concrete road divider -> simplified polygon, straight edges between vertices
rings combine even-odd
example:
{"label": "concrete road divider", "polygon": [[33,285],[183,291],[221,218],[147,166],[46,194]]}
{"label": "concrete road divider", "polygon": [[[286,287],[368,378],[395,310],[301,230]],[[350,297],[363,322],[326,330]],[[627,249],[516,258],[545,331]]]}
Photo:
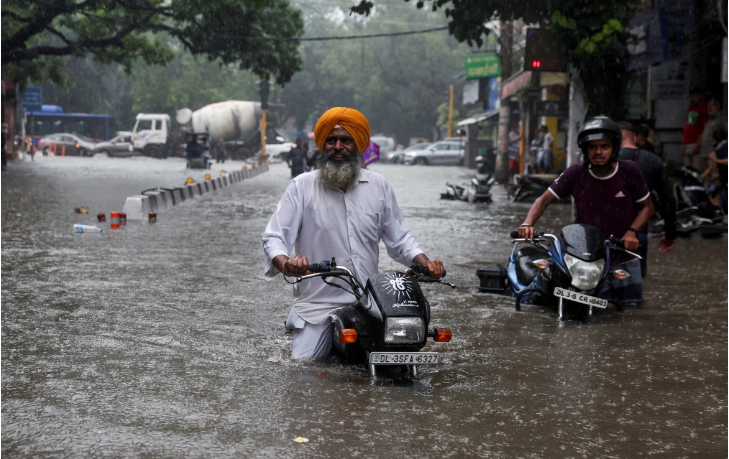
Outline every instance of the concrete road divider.
{"label": "concrete road divider", "polygon": [[127,198],[122,211],[127,214],[127,220],[140,221],[145,219],[152,210],[150,204],[150,197],[146,195],[135,195]]}
{"label": "concrete road divider", "polygon": [[131,196],[126,199],[122,212],[127,215],[127,219],[131,221],[139,221],[156,219],[156,213],[165,211],[185,201],[190,200],[197,196],[201,196],[206,193],[211,192],[254,177],[269,170],[267,163],[244,166],[241,170],[222,173],[220,177],[213,178],[207,173],[204,181],[195,182],[188,178],[182,187],[166,188],[156,188],[145,190],[139,195]]}

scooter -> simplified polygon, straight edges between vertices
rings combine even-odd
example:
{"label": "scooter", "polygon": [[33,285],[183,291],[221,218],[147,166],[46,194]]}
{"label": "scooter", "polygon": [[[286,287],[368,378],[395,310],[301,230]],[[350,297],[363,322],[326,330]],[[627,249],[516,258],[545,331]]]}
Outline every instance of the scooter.
{"label": "scooter", "polygon": [[[454,284],[429,278],[427,267],[415,264],[403,272],[386,272],[377,274],[369,278],[364,287],[348,269],[337,265],[334,256],[331,260],[310,264],[309,269],[313,274],[296,277],[293,283],[299,283],[307,279],[319,277],[328,285],[346,290],[354,295],[357,304],[341,308],[335,315],[332,339],[334,347],[347,359],[357,363],[367,363],[371,377],[377,376],[377,368],[381,366],[403,365],[407,367],[410,376],[417,377],[419,365],[440,364],[440,354],[436,352],[421,352],[430,337],[437,342],[449,342],[453,334],[449,328],[429,328],[431,321],[430,306],[420,287],[419,283],[441,283],[456,289]],[[334,279],[341,280],[343,284],[333,283]]]}
{"label": "scooter", "polygon": [[441,195],[441,199],[456,200],[466,201],[470,203],[481,202],[491,203],[492,199],[490,190],[495,181],[492,175],[485,171],[485,162],[483,156],[477,157],[477,173],[469,183],[461,185],[446,183],[446,192]]}
{"label": "scooter", "polygon": [[[563,227],[560,237],[547,233],[535,232],[532,242],[518,237],[518,231],[511,232],[513,247],[507,268],[497,265],[479,270],[482,285],[490,279],[485,279],[485,272],[496,273],[500,272],[505,278],[500,286],[494,284],[494,289],[481,288],[482,291],[489,291],[503,293],[510,291],[515,298],[515,310],[520,311],[522,302],[545,305],[557,309],[559,321],[568,316],[581,319],[591,316],[594,308],[605,309],[609,306],[609,300],[596,297],[608,276],[624,279],[631,276],[626,270],[610,268],[610,250],[621,251],[640,259],[639,255],[625,249],[622,240],[615,238],[605,240],[602,231],[590,225],[574,224]],[[615,300],[614,305],[620,310],[623,306]]]}

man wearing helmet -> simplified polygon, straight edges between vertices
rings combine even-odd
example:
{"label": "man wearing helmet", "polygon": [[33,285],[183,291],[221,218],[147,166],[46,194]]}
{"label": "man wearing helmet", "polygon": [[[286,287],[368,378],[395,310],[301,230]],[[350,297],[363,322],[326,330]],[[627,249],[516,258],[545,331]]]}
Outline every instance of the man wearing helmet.
{"label": "man wearing helmet", "polygon": [[[518,229],[519,236],[528,240],[534,237],[534,226],[550,204],[569,195],[574,199],[576,211],[576,223],[588,224],[601,230],[606,238],[614,236],[622,239],[626,249],[635,253],[639,247],[638,232],[642,229],[654,212],[650,194],[640,169],[634,162],[619,160],[618,155],[621,144],[621,131],[618,125],[606,117],[597,117],[589,120],[583,125],[578,135],[578,144],[584,155],[584,163],[570,166],[532,206],[524,222]],[[608,275],[606,286],[600,296],[625,302],[635,302],[642,299],[642,289],[640,265],[638,260],[622,252],[612,251],[610,260],[612,271],[618,265],[631,275],[626,279],[620,280]]]}

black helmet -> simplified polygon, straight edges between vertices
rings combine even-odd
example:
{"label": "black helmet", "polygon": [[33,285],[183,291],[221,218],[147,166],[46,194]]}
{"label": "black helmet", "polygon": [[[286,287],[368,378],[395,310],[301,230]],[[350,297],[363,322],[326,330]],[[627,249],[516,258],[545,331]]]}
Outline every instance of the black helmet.
{"label": "black helmet", "polygon": [[597,116],[586,121],[581,128],[578,135],[578,144],[584,156],[584,160],[587,165],[588,161],[587,148],[589,142],[595,140],[607,139],[611,141],[613,150],[612,149],[611,162],[617,162],[622,140],[621,128],[616,123],[606,116]]}

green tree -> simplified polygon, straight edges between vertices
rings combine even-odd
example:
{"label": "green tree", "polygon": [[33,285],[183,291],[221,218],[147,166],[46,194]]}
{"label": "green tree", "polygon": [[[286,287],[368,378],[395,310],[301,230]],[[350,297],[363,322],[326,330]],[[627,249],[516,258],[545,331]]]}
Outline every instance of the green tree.
{"label": "green tree", "polygon": [[[588,96],[590,114],[603,113],[616,118],[623,117],[625,110],[625,79],[627,75],[625,63],[627,56],[627,35],[624,27],[633,16],[639,0],[555,0],[548,2],[541,0],[527,0],[516,2],[509,0],[434,0],[426,2],[422,0],[415,2],[418,8],[428,8],[434,11],[443,11],[448,19],[449,32],[459,41],[481,44],[490,31],[486,26],[488,22],[497,19],[505,20],[522,19],[527,23],[540,23],[546,27],[550,27],[567,46],[569,51],[569,60],[574,76],[580,79]],[[359,4],[350,9],[352,13],[368,15],[376,4],[368,0],[361,0]]]}
{"label": "green tree", "polygon": [[[283,90],[280,99],[286,106],[289,114],[297,120],[297,128],[301,129],[308,122],[314,122],[323,111],[333,106],[350,106],[358,108],[368,117],[372,132],[395,136],[400,143],[407,144],[410,137],[437,137],[440,132],[437,107],[448,100],[448,86],[455,82],[453,77],[463,68],[464,58],[470,51],[468,47],[447,36],[444,31],[429,34],[344,41],[316,42],[303,42],[304,72],[297,74]],[[443,19],[440,15],[416,10],[390,9],[381,7],[373,16],[364,20],[357,17],[340,22],[319,18],[307,26],[307,30],[316,30],[318,35],[360,35],[413,30],[413,23],[425,28],[443,25]]]}
{"label": "green tree", "polygon": [[300,12],[290,6],[287,0],[210,0],[202,2],[191,0],[2,0],[2,35],[1,52],[3,76],[20,82],[28,78],[38,82],[50,79],[57,83],[66,83],[63,68],[66,57],[92,56],[96,62],[120,64],[129,73],[137,59],[149,64],[166,64],[174,59],[176,51],[164,37],[171,37],[191,54],[258,73],[269,72],[281,83],[287,82],[302,67],[297,41],[267,40],[266,37],[299,37],[303,32],[303,20]]}

